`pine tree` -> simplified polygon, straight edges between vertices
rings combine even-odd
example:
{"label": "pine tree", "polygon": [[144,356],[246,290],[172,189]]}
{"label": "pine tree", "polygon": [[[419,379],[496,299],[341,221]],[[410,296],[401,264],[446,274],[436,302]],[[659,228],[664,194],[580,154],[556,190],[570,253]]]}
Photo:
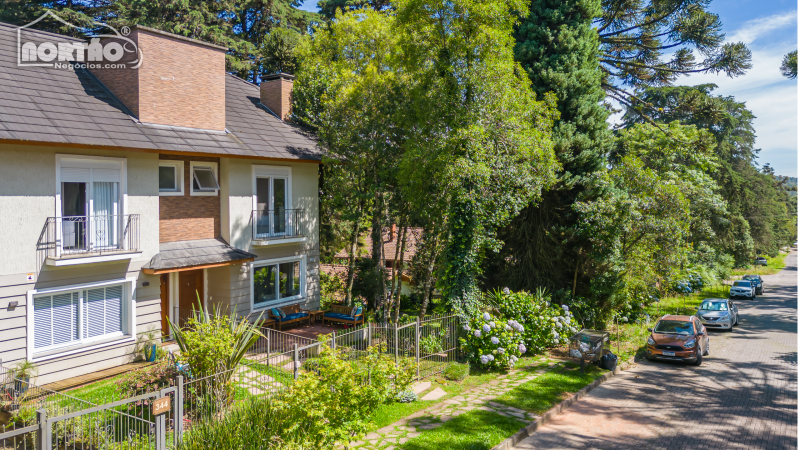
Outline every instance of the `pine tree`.
{"label": "pine tree", "polygon": [[560,115],[554,129],[555,151],[562,168],[558,184],[545,193],[541,202],[527,207],[498,237],[506,244],[492,261],[487,271],[487,284],[529,290],[542,286],[552,289],[572,289],[577,284],[585,291],[587,280],[585,275],[589,242],[577,231],[578,215],[571,207],[579,197],[589,200],[599,194],[588,181],[592,174],[604,168],[606,153],[613,138],[607,124],[608,111],[602,104],[605,94],[601,86],[602,75],[598,61],[599,47],[598,36],[592,25],[593,20],[603,14],[599,0],[534,0],[531,4],[530,13],[517,28],[515,56],[529,75],[535,92],[540,99],[547,92],[556,93]]}

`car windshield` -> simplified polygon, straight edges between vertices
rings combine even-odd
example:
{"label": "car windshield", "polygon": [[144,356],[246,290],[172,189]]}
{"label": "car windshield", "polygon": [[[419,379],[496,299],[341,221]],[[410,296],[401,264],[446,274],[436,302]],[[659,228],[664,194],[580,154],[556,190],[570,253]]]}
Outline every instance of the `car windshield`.
{"label": "car windshield", "polygon": [[732,285],[736,286],[745,287],[751,287],[751,283],[748,281],[737,281]]}
{"label": "car windshield", "polygon": [[691,322],[674,320],[660,320],[654,330],[655,333],[670,334],[674,334],[687,335],[692,334],[692,329],[693,327]]}
{"label": "car windshield", "polygon": [[701,305],[700,310],[718,311],[728,311],[727,302],[718,302],[704,301]]}

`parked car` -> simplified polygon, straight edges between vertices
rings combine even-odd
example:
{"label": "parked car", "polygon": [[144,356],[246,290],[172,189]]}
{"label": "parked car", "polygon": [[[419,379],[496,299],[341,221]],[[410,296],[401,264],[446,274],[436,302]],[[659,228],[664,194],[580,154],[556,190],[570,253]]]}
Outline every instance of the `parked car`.
{"label": "parked car", "polygon": [[647,340],[646,359],[651,360],[666,360],[690,362],[698,366],[702,364],[702,357],[709,354],[709,336],[701,321],[696,316],[676,315],[665,315],[659,319],[654,328],[648,329],[651,333]]}
{"label": "parked car", "polygon": [[734,326],[739,324],[739,319],[738,308],[730,299],[712,298],[703,300],[695,316],[705,326],[711,328],[720,328],[728,331],[732,331]]}
{"label": "parked car", "polygon": [[763,295],[764,284],[763,279],[758,275],[744,275],[742,279],[750,281],[755,285],[756,295]]}
{"label": "parked car", "polygon": [[762,266],[767,266],[768,264],[767,259],[763,257],[757,257],[755,260],[755,265],[757,266],[761,265]]}
{"label": "parked car", "polygon": [[730,291],[729,298],[746,298],[751,300],[755,300],[755,289],[751,281],[747,280],[737,280],[739,281],[734,281]]}

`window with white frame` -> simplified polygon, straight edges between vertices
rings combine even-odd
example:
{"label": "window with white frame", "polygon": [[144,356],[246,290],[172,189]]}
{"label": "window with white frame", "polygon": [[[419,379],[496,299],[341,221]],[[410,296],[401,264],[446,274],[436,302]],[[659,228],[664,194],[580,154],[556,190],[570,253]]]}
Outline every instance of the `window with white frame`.
{"label": "window with white frame", "polygon": [[58,172],[57,195],[58,199],[57,210],[60,252],[66,253],[104,250],[121,248],[121,227],[124,220],[124,200],[126,189],[126,167],[124,158],[111,158],[70,155],[57,155]]}
{"label": "window with white frame", "polygon": [[218,167],[217,163],[211,162],[206,162],[190,161],[191,191],[191,195],[207,195],[216,196],[220,188],[218,181]]}
{"label": "window with white frame", "polygon": [[123,336],[129,334],[130,297],[129,292],[130,282],[57,291],[50,293],[37,293],[32,295],[32,349],[35,354],[66,347],[78,346]]}
{"label": "window with white frame", "polygon": [[159,161],[159,194],[163,196],[179,196],[184,194],[184,184],[183,179],[184,165],[183,161]]}
{"label": "window with white frame", "polygon": [[257,309],[270,306],[272,304],[281,303],[295,299],[303,298],[305,282],[305,262],[303,258],[291,258],[287,259],[268,261],[260,261],[253,264],[252,277],[253,308]]}
{"label": "window with white frame", "polygon": [[292,214],[291,193],[291,178],[292,174],[291,167],[279,166],[269,166],[253,165],[253,186],[254,238],[263,239],[278,236],[291,235],[293,228],[298,225],[293,222],[298,219]]}

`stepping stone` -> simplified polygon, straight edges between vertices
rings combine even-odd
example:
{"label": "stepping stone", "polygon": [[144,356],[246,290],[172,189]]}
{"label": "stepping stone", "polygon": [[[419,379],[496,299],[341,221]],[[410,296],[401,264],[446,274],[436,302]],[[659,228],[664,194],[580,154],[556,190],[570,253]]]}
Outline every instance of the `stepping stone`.
{"label": "stepping stone", "polygon": [[429,430],[437,428],[443,424],[441,423],[430,423],[428,424],[422,425],[418,428],[424,430]]}
{"label": "stepping stone", "polygon": [[408,441],[408,438],[402,438],[398,440],[398,444],[402,444]]}
{"label": "stepping stone", "polygon": [[440,388],[436,388],[421,398],[421,400],[437,400],[447,395],[445,391]]}
{"label": "stepping stone", "polygon": [[411,387],[412,391],[417,394],[421,394],[423,392],[427,390],[431,387],[431,382],[425,381],[427,382],[420,382],[414,383]]}
{"label": "stepping stone", "polygon": [[453,417],[448,415],[442,415],[444,416],[440,416],[440,419],[442,423],[447,422],[453,419]]}

